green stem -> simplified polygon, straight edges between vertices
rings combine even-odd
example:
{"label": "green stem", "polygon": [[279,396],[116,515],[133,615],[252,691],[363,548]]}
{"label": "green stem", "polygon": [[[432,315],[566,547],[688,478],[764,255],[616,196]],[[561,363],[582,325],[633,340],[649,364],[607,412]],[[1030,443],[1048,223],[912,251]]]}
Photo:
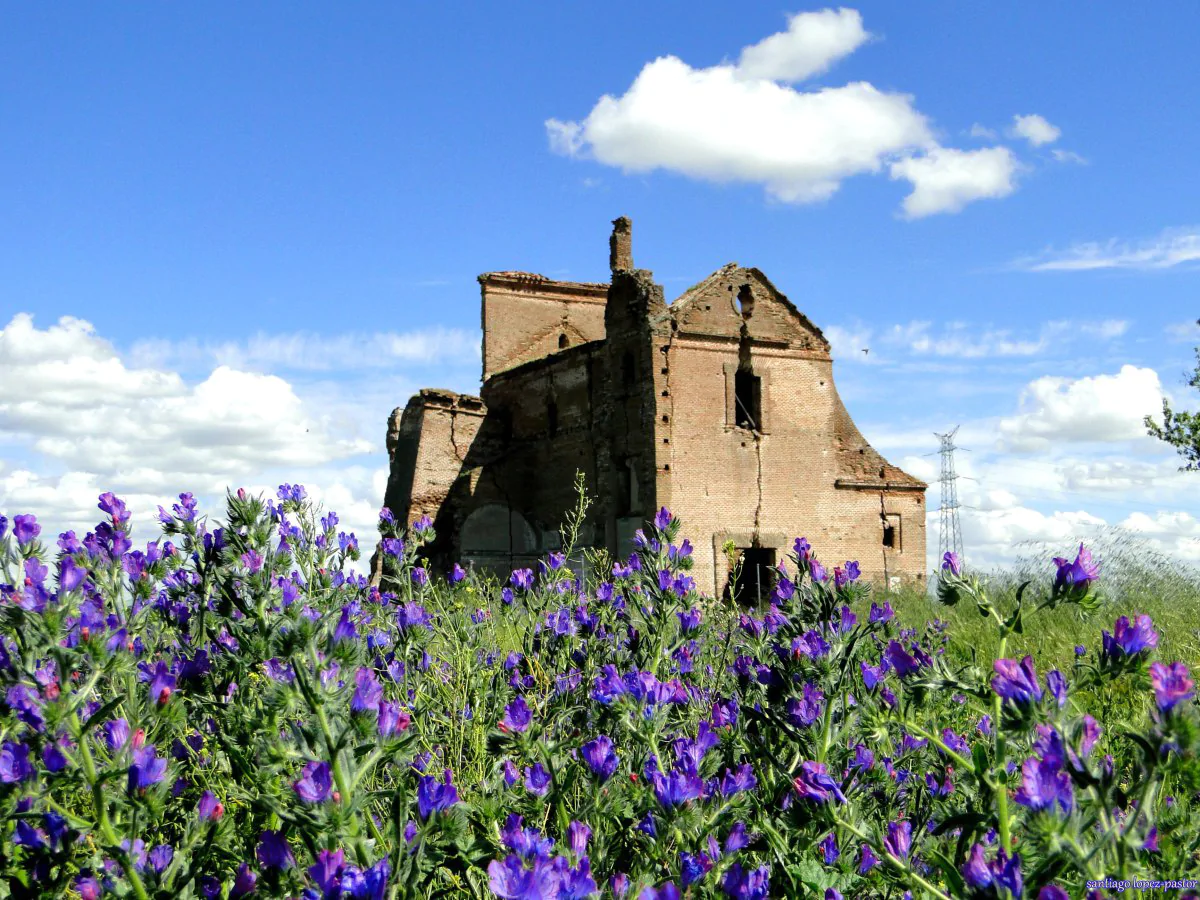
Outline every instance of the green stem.
{"label": "green stem", "polygon": [[86,779],[91,789],[92,799],[102,838],[121,855],[126,874],[138,900],[149,900],[147,892],[135,867],[130,853],[122,847],[109,818],[102,785],[97,777],[95,763],[77,715],[72,715],[73,723],[78,736],[78,745]]}
{"label": "green stem", "polygon": [[[994,742],[994,761],[992,779],[998,818],[998,829],[1001,846],[1006,853],[1011,853],[1009,825],[1007,782],[1007,773],[1005,769],[1006,743],[1001,726],[1001,719],[1003,698],[996,692],[993,702],[993,719],[992,726]],[[1004,659],[1007,643],[1007,633],[1002,631],[996,659]]]}

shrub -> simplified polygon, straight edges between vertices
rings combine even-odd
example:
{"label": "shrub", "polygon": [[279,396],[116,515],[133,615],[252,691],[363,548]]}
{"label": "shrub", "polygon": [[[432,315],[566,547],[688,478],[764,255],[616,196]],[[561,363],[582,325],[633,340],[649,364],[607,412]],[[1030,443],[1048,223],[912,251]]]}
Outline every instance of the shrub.
{"label": "shrub", "polygon": [[829,571],[800,538],[766,609],[745,612],[696,594],[681,524],[662,509],[605,581],[584,585],[559,553],[499,584],[456,567],[445,578],[424,566],[419,549],[434,536],[427,519],[403,530],[383,511],[383,591],[345,569],[360,553],[354,538],[309,503],[301,486],[283,485],[274,500],[231,494],[220,528],[201,518],[190,494],[161,515],[163,538],[134,551],[125,504],[109,493],[99,499],[106,519],[81,541],[68,531],[49,554],[32,515],[0,520],[0,672],[6,702],[0,724],[0,869],[12,895],[367,898],[462,896],[520,898],[770,896],[1060,897],[1083,894],[1087,881],[1183,876],[1197,871],[1195,699],[1187,666],[1153,661],[1158,635],[1148,616],[1122,617],[1060,672],[1006,654],[1029,614],[1092,607],[1098,570],[1085,549],[1000,609],[980,582],[947,558],[938,589],[943,603],[974,607],[996,629],[998,653],[984,662],[946,651],[952,639],[937,620],[900,629],[890,603],[874,601],[851,561]]}

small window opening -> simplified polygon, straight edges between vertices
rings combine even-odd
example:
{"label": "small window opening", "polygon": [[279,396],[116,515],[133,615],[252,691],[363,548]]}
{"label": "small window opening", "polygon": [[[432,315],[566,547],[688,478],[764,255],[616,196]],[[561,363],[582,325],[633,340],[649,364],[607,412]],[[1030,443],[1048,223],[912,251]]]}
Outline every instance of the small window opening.
{"label": "small window opening", "polygon": [[564,333],[560,333],[558,340],[558,345],[559,349],[564,349],[568,347],[569,341],[568,336]]}
{"label": "small window opening", "polygon": [[755,431],[759,430],[761,421],[761,378],[748,371],[738,370],[735,375],[735,425]]}
{"label": "small window opening", "polygon": [[770,598],[775,585],[776,569],[776,553],[773,548],[749,547],[740,549],[741,566],[731,591],[734,601],[744,605],[754,605]]}
{"label": "small window opening", "polygon": [[749,320],[753,313],[755,301],[751,292],[749,285],[742,285],[737,295],[737,301],[740,313],[744,320]]}
{"label": "small window opening", "polygon": [[639,505],[639,485],[634,460],[629,457],[618,463],[618,515],[627,516],[637,512]]}
{"label": "small window opening", "polygon": [[558,431],[558,406],[552,399],[548,404],[547,409],[547,419],[549,435],[552,438],[556,436]]}
{"label": "small window opening", "polygon": [[901,519],[900,515],[896,514],[887,514],[884,516],[882,542],[884,548],[902,552]]}

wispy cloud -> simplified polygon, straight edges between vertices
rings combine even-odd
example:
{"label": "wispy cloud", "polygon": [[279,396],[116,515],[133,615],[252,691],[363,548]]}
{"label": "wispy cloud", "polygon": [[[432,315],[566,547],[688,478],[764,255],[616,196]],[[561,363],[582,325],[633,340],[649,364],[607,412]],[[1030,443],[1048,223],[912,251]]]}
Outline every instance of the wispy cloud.
{"label": "wispy cloud", "polygon": [[137,366],[211,364],[257,368],[276,368],[313,371],[355,370],[391,367],[401,363],[424,364],[472,364],[480,358],[480,342],[478,334],[459,329],[435,328],[410,332],[352,333],[330,335],[302,332],[275,334],[260,333],[242,341],[217,342],[142,340],[132,346],[128,357]]}
{"label": "wispy cloud", "polygon": [[1106,242],[1090,242],[1078,243],[1063,251],[1049,250],[1039,256],[1021,259],[1014,262],[1014,267],[1033,272],[1056,271],[1082,271],[1106,269],[1151,270],[1166,269],[1200,261],[1200,226],[1165,229],[1156,237],[1134,243],[1114,239]]}
{"label": "wispy cloud", "polygon": [[1045,354],[1078,338],[1113,340],[1127,333],[1129,324],[1126,320],[1108,319],[1095,321],[1054,320],[1043,323],[1037,331],[1022,333],[989,325],[974,326],[961,322],[944,323],[938,326],[928,321],[913,321],[876,330],[860,322],[849,326],[829,326],[824,330],[832,345],[835,358],[866,363],[890,362],[896,353],[905,353],[912,357],[971,360],[993,358],[1033,357]]}
{"label": "wispy cloud", "polygon": [[1169,324],[1165,329],[1168,339],[1174,342],[1194,342],[1200,340],[1200,321],[1189,321]]}

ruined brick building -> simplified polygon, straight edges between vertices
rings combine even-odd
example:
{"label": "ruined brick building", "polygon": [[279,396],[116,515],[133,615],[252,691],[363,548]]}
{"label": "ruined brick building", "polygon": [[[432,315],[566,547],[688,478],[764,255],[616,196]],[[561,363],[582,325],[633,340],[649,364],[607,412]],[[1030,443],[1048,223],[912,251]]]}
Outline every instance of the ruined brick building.
{"label": "ruined brick building", "polygon": [[[560,545],[557,528],[574,501],[573,476],[582,469],[595,502],[582,540],[618,555],[628,554],[632,535],[662,505],[680,517],[695,548],[695,578],[701,591],[749,596],[766,585],[796,536],[807,536],[827,567],[857,558],[865,576],[877,582],[925,578],[925,484],[886,462],[859,433],[835,390],[829,344],[820,331],[757,269],[727,264],[668,304],[649,271],[633,268],[630,220],[616,219],[610,241],[611,283],[573,283],[515,271],[481,274],[483,385],[479,397],[424,388],[390,417],[387,442],[392,467],[384,503],[404,522],[431,515],[439,535],[432,561],[443,568],[456,559],[501,571],[528,564]],[[744,558],[743,583],[731,586],[724,544],[730,540]]]}

